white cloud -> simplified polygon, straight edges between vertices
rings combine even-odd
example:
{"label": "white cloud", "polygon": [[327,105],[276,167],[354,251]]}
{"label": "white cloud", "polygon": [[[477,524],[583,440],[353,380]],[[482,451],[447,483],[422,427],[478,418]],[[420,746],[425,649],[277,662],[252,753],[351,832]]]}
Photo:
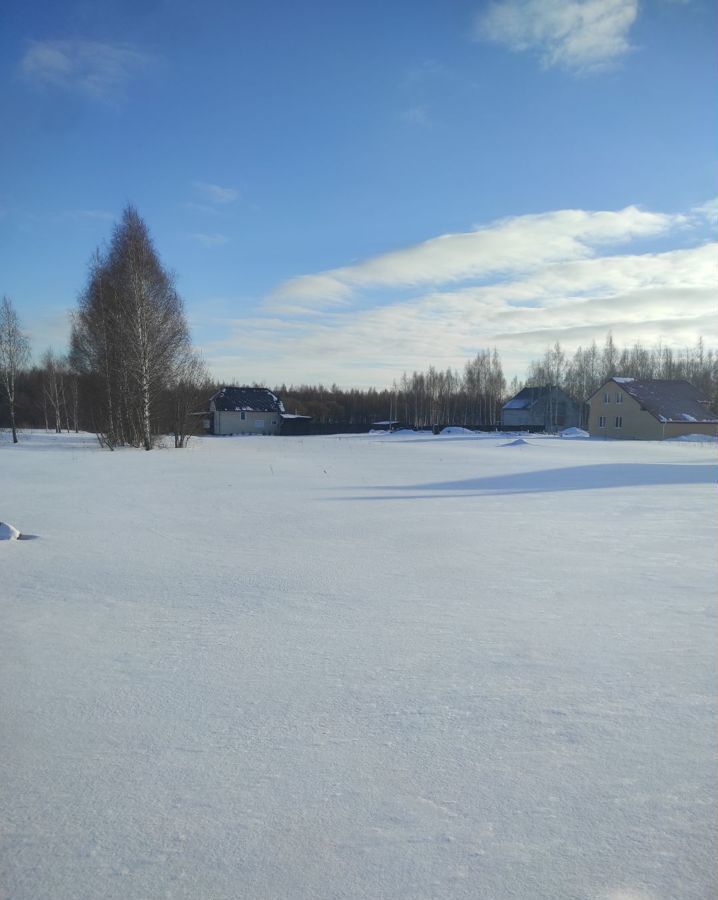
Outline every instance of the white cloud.
{"label": "white cloud", "polygon": [[[663,343],[678,349],[693,344],[701,334],[709,346],[718,347],[718,316],[715,306],[715,285],[718,278],[718,244],[706,241],[704,206],[685,215],[653,213],[629,207],[616,213],[567,210],[503,220],[465,234],[445,236],[350,266],[293,279],[280,286],[272,295],[271,310],[238,320],[225,319],[222,340],[204,344],[206,358],[219,377],[236,377],[237,360],[242,359],[242,371],[260,371],[272,381],[341,383],[346,386],[385,386],[404,372],[434,366],[460,368],[480,347],[497,346],[507,375],[524,375],[528,363],[558,339],[568,352],[595,339],[601,343],[610,328],[618,343]],[[633,239],[655,237],[678,239],[684,247],[660,252],[626,252]],[[686,248],[685,241],[702,238],[705,242]]]}
{"label": "white cloud", "polygon": [[201,181],[196,181],[192,183],[198,194],[207,202],[213,204],[223,205],[231,203],[237,200],[239,196],[239,192],[235,189],[230,187],[224,187],[219,185]]}
{"label": "white cloud", "polygon": [[20,73],[25,81],[38,88],[52,88],[82,95],[93,100],[112,101],[122,99],[128,85],[151,61],[148,55],[127,44],[112,44],[89,41],[46,40],[31,42],[20,63]]}
{"label": "white cloud", "polygon": [[580,210],[565,210],[536,215],[521,216],[498,221],[470,232],[443,235],[412,246],[366,260],[358,264],[291,279],[278,286],[266,302],[272,308],[285,310],[295,303],[303,307],[318,308],[348,301],[356,290],[372,288],[401,288],[443,284],[494,277],[508,273],[526,272],[549,263],[593,257],[597,248],[664,233],[686,221],[685,217],[649,212],[630,206],[622,210],[591,212]]}
{"label": "white cloud", "polygon": [[718,222],[718,197],[715,197],[710,200],[702,204],[695,206],[691,211],[695,217],[706,221],[715,226]]}
{"label": "white cloud", "polygon": [[517,52],[531,50],[538,52],[545,66],[559,66],[578,71],[601,70],[631,49],[627,35],[638,14],[638,0],[496,0],[476,19],[476,36],[480,39],[497,43]]}
{"label": "white cloud", "polygon": [[229,242],[229,238],[221,233],[192,233],[190,236],[193,240],[207,248],[212,248],[222,246]]}

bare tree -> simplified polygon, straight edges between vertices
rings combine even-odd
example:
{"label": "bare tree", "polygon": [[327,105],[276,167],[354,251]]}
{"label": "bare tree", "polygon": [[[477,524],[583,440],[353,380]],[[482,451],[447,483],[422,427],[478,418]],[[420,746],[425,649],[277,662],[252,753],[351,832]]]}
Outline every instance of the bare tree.
{"label": "bare tree", "polygon": [[28,363],[30,352],[28,339],[22,332],[17,314],[9,298],[4,296],[0,305],[0,378],[8,400],[13,443],[18,443],[16,420],[16,386],[18,374]]}
{"label": "bare tree", "polygon": [[199,430],[199,418],[197,414],[210,396],[211,387],[207,370],[203,361],[197,353],[188,348],[182,359],[178,363],[173,374],[173,378],[166,391],[168,426],[174,437],[174,448],[185,448],[190,437]]}
{"label": "bare tree", "polygon": [[106,446],[113,447],[127,442],[151,450],[158,428],[162,400],[169,386],[180,379],[179,371],[185,363],[189,349],[189,333],[181,302],[170,274],[162,267],[145,224],[133,207],[128,206],[115,230],[108,252],[104,255],[97,253],[91,264],[87,287],[81,296],[73,324],[72,361],[77,373],[87,376],[94,395],[96,428]]}

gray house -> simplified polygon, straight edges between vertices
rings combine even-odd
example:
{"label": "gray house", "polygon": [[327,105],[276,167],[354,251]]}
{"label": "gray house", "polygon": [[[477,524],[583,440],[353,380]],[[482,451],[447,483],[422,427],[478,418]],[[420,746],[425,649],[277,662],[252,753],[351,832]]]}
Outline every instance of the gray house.
{"label": "gray house", "polygon": [[583,419],[582,412],[583,404],[573,399],[557,386],[543,386],[539,387],[526,387],[505,404],[501,410],[501,427],[543,427],[548,432],[570,427],[581,427]]}
{"label": "gray house", "polygon": [[280,434],[284,408],[280,399],[266,388],[243,387],[227,386],[218,391],[209,399],[209,411],[203,414],[205,433],[217,435],[244,434]]}

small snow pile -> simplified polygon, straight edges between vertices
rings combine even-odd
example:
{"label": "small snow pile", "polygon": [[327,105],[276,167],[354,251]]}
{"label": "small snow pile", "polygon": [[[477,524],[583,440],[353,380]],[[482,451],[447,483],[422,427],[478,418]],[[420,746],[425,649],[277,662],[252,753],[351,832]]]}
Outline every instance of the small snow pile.
{"label": "small snow pile", "polygon": [[448,426],[441,430],[440,435],[455,435],[459,434],[461,435],[474,434],[471,430],[463,427],[457,426]]}
{"label": "small snow pile", "polygon": [[530,446],[529,442],[524,439],[520,437],[516,439],[505,444],[499,445],[503,447],[524,446],[522,445]]}
{"label": "small snow pile", "polygon": [[589,433],[586,431],[577,427],[570,427],[565,429],[560,432],[560,436],[563,438],[586,438],[590,437]]}
{"label": "small snow pile", "polygon": [[690,434],[682,435],[666,439],[669,442],[702,442],[700,443],[709,442],[718,442],[718,436],[709,434],[693,433]]}
{"label": "small snow pile", "polygon": [[20,537],[20,532],[13,526],[7,523],[0,522],[0,540],[18,540]]}

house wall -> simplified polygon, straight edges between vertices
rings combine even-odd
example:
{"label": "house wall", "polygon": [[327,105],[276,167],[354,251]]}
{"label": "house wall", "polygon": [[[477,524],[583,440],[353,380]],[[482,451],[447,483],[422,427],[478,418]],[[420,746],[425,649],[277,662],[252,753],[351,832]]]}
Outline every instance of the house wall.
{"label": "house wall", "polygon": [[[501,411],[501,423],[503,426],[524,427],[534,424],[532,420],[532,414],[533,410],[521,409],[508,409]],[[543,412],[541,410],[540,425],[544,425],[544,419]]]}
{"label": "house wall", "polygon": [[279,412],[231,411],[214,411],[213,416],[213,434],[218,435],[243,434],[279,434],[281,423],[281,418]]}
{"label": "house wall", "polygon": [[690,434],[701,434],[714,436],[718,436],[718,424],[714,423],[687,423],[672,422],[664,424],[666,438]]}
{"label": "house wall", "polygon": [[530,409],[501,409],[501,424],[505,426],[543,426],[549,429],[552,425],[552,419],[555,419],[557,430],[569,427],[578,427],[582,426],[581,404],[573,400],[562,391],[554,391],[552,405],[550,411],[547,397],[536,401]]}
{"label": "house wall", "polygon": [[[651,413],[642,409],[639,403],[614,382],[608,382],[589,400],[590,410],[588,429],[591,436],[619,439],[629,439],[660,440],[664,438],[664,426]],[[599,420],[602,415],[606,417],[606,426],[599,426]],[[621,416],[622,426],[616,426],[615,421],[617,416]],[[609,397],[609,402],[603,401],[606,393]]]}
{"label": "house wall", "polygon": [[[670,422],[662,423],[646,410],[642,409],[640,403],[628,394],[616,382],[608,382],[589,399],[590,411],[588,429],[591,436],[619,439],[659,440],[689,434],[718,435],[718,423]],[[600,426],[598,422],[601,416],[606,416],[606,426]],[[622,422],[620,427],[615,425],[616,416],[621,416]],[[605,403],[604,397],[607,393],[610,401]]]}

